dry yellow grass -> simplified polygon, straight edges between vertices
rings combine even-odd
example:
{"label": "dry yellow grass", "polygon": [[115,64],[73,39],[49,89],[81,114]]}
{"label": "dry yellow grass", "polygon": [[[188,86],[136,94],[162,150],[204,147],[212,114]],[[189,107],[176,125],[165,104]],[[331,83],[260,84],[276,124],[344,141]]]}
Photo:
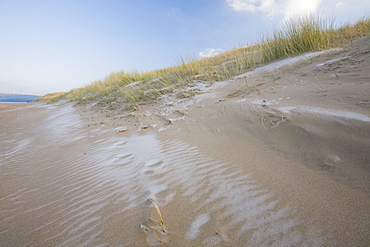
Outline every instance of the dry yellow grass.
{"label": "dry yellow grass", "polygon": [[50,93],[35,99],[33,102],[43,102],[47,104],[51,104],[56,102],[58,101],[67,95],[67,93],[65,92],[58,92],[54,93]]}
{"label": "dry yellow grass", "polygon": [[211,84],[215,81],[226,80],[273,60],[311,51],[317,51],[337,47],[366,35],[370,34],[370,18],[364,18],[353,25],[346,25],[334,30],[332,24],[314,16],[311,16],[290,20],[282,29],[262,38],[259,43],[248,47],[239,48],[224,52],[215,56],[199,59],[192,58],[188,59],[181,58],[179,65],[162,69],[146,72],[135,71],[129,72],[121,71],[116,73],[112,73],[103,80],[99,80],[81,88],[75,89],[64,95],[55,95],[47,102],[51,102],[63,97],[79,103],[96,102],[102,106],[114,108],[125,108],[132,107],[143,101],[149,102],[162,95],[180,88],[184,88],[201,81]]}

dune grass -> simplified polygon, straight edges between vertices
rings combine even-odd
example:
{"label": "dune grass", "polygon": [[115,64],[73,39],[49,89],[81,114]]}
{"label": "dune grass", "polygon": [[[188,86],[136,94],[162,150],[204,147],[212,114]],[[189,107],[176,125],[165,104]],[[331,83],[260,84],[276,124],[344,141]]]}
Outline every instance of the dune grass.
{"label": "dune grass", "polygon": [[52,104],[60,100],[66,96],[68,94],[65,92],[57,92],[55,93],[49,93],[43,96],[37,98],[32,101],[35,102],[43,102],[47,104]]}
{"label": "dune grass", "polygon": [[[323,50],[337,47],[366,35],[370,35],[370,18],[363,18],[354,25],[345,25],[337,29],[333,29],[333,23],[329,23],[316,16],[309,16],[290,20],[279,30],[262,38],[257,44],[246,47],[237,48],[211,57],[199,59],[191,58],[180,58],[180,63],[175,66],[147,72],[135,71],[128,72],[124,71],[112,73],[103,80],[96,81],[84,87],[72,90],[63,97],[79,103],[95,102],[101,106],[117,109],[118,108],[125,109],[134,107],[143,102],[150,102],[165,94],[186,88],[199,82],[203,82],[211,84],[217,81],[227,80],[254,68],[276,59],[298,55],[306,52]],[[56,94],[57,98],[62,96]]]}

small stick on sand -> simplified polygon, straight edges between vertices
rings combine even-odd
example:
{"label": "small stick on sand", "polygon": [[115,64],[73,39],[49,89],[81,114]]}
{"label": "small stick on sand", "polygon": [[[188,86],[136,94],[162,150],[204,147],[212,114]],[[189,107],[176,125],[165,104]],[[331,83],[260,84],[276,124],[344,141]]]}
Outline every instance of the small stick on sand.
{"label": "small stick on sand", "polygon": [[276,125],[274,123],[268,115],[266,115],[265,118],[269,121],[272,126]]}
{"label": "small stick on sand", "polygon": [[156,204],[152,199],[147,199],[152,203],[153,203],[156,208],[158,214],[160,219],[159,223],[162,227],[164,233],[165,232],[166,234],[166,230],[164,226],[164,223],[161,212],[160,212],[159,208]]}

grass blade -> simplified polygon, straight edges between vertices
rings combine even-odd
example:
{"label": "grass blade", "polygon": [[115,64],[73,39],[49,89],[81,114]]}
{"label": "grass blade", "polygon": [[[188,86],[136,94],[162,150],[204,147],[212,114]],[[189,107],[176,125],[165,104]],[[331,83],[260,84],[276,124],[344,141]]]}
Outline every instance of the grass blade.
{"label": "grass blade", "polygon": [[163,232],[167,232],[166,231],[164,224],[164,221],[161,213],[159,208],[155,202],[151,199],[147,199],[152,203],[153,203],[156,209],[160,219],[159,222],[159,223],[161,226],[163,230]]}

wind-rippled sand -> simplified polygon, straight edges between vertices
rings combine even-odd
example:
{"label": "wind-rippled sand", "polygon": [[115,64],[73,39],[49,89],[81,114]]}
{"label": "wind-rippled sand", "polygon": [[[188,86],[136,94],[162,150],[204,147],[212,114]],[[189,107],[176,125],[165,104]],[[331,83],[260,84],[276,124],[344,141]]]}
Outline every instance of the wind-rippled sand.
{"label": "wind-rippled sand", "polygon": [[[159,230],[157,234],[162,241],[179,246],[193,245],[238,244],[243,245],[245,241],[254,245],[261,245],[271,243],[293,245],[305,240],[305,243],[320,243],[322,236],[315,234],[315,229],[304,232],[295,229],[301,224],[291,209],[258,183],[251,174],[246,173],[236,165],[220,162],[208,157],[193,146],[178,140],[161,141],[155,134],[134,134],[127,137],[117,136],[116,132],[88,128],[71,106],[54,109],[47,107],[33,107],[11,113],[24,115],[10,120],[4,129],[13,130],[2,134],[1,151],[2,155],[1,166],[2,200],[1,237],[3,246],[69,246],[126,245],[140,246],[160,244],[153,234],[144,232],[139,228],[139,224],[156,225],[148,219],[158,217],[153,207],[147,200],[152,198],[162,210],[164,221],[169,233],[161,234]],[[39,119],[40,114],[46,119]]]}
{"label": "wind-rippled sand", "polygon": [[[134,113],[107,114],[66,103],[50,106],[35,104],[1,110],[0,157],[1,208],[0,241],[2,246],[368,246],[370,239],[370,223],[369,118],[369,77],[365,69],[370,59],[366,50],[370,43],[368,36],[353,48],[324,55],[311,63],[303,63],[294,68],[282,68],[253,77],[249,73],[232,81],[219,83],[197,95],[184,99],[168,96],[154,106],[142,106]],[[162,227],[156,205],[159,209],[165,223]]]}

